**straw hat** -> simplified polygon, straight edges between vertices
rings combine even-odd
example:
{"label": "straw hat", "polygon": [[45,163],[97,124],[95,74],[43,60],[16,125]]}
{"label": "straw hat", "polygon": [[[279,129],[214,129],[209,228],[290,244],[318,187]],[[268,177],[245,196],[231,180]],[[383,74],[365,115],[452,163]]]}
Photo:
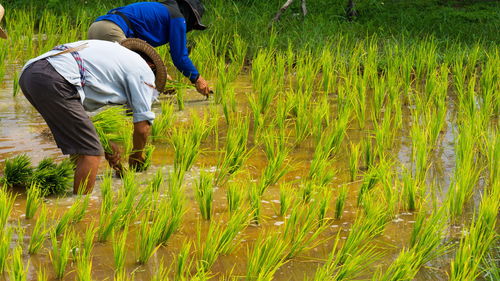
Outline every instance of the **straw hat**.
{"label": "straw hat", "polygon": [[[208,27],[207,26],[201,23],[201,17],[203,16],[205,9],[203,4],[198,0],[176,0],[179,5],[181,9],[181,12],[183,12],[184,16],[189,18],[193,21],[192,26],[193,24],[193,29],[198,30],[204,30]],[[182,4],[186,5],[190,9],[191,13],[196,17],[193,19],[184,13],[182,8]]]}
{"label": "straw hat", "polygon": [[[2,21],[4,14],[5,11],[2,5],[0,3],[0,22]],[[6,39],[7,37],[7,35],[5,31],[0,27],[0,38],[2,38]]]}
{"label": "straw hat", "polygon": [[155,73],[155,82],[156,88],[160,93],[164,91],[165,86],[167,77],[167,71],[165,66],[160,56],[153,47],[146,42],[140,39],[134,38],[129,38],[120,42],[121,45],[135,52],[141,53],[145,55],[150,58],[153,62],[156,68]]}

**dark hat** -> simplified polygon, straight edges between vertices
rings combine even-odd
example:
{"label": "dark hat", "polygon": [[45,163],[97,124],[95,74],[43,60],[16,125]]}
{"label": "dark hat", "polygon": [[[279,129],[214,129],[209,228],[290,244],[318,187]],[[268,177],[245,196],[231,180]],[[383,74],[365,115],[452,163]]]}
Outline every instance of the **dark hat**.
{"label": "dark hat", "polygon": [[167,70],[160,55],[156,51],[153,47],[146,42],[140,39],[134,38],[128,38],[120,42],[121,45],[135,52],[141,53],[149,57],[155,66],[156,70],[155,75],[155,82],[156,88],[160,93],[164,91],[165,86],[167,77]]}
{"label": "dark hat", "polygon": [[179,5],[186,5],[194,16],[195,18],[193,24],[193,29],[200,30],[204,30],[208,27],[207,26],[201,23],[201,19],[205,11],[204,5],[198,0],[175,0],[177,1]]}

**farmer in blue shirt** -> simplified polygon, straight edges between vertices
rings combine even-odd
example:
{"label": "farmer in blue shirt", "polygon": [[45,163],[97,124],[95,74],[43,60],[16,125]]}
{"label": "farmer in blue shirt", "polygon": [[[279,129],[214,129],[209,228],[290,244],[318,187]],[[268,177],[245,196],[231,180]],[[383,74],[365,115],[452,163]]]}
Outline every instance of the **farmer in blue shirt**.
{"label": "farmer in blue shirt", "polygon": [[143,40],[155,47],[169,43],[171,57],[176,68],[194,84],[199,93],[208,96],[211,91],[205,79],[201,76],[189,57],[186,45],[186,33],[192,30],[203,30],[207,27],[201,23],[201,18],[204,12],[204,6],[197,0],[169,0],[161,2],[140,2],[110,10],[106,15],[97,18],[95,22],[90,26],[88,34],[88,39],[95,39],[120,42],[127,38],[138,38]]}

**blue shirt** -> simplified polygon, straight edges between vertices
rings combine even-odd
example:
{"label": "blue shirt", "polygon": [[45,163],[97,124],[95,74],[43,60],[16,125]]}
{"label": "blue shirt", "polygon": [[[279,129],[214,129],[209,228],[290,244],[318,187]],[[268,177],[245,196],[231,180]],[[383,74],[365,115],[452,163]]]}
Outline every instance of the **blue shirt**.
{"label": "blue shirt", "polygon": [[106,105],[128,105],[133,111],[133,122],[147,121],[152,122],[156,115],[150,110],[156,94],[154,87],[155,76],[145,60],[136,53],[122,46],[118,43],[99,40],[88,40],[65,44],[68,48],[85,45],[88,46],[78,52],[83,62],[86,84],[82,87],[78,65],[74,57],[69,53],[51,56],[61,51],[50,51],[36,58],[32,59],[25,64],[23,70],[33,62],[46,58],[58,73],[77,88],[84,108],[88,111],[94,111]]}
{"label": "blue shirt", "polygon": [[[140,2],[110,10],[106,15],[97,18],[96,21],[108,20],[118,25],[123,31],[127,38],[138,38],[144,40],[154,47],[160,46],[169,43],[170,47],[170,53],[174,64],[179,71],[193,82],[199,77],[199,73],[189,57],[186,45],[186,22],[174,0],[165,4],[154,2]],[[132,27],[132,30],[120,15],[112,14],[113,11],[118,11],[127,17]]]}

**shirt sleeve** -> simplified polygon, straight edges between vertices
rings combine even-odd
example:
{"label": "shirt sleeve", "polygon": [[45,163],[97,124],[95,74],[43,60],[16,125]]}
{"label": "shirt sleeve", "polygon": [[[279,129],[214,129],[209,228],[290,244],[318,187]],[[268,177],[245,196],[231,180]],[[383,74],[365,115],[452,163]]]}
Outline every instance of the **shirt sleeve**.
{"label": "shirt sleeve", "polygon": [[155,114],[151,109],[152,104],[154,95],[154,90],[153,88],[154,82],[151,83],[145,82],[151,79],[144,79],[144,76],[138,72],[131,74],[127,75],[127,88],[126,90],[130,108],[132,109],[133,115],[133,122],[135,123],[143,121],[147,121],[151,124],[155,118]]}
{"label": "shirt sleeve", "polygon": [[171,20],[169,36],[170,53],[173,62],[176,67],[182,74],[190,79],[190,81],[194,83],[199,77],[199,73],[198,71],[190,59],[188,55],[188,50],[186,44],[186,24],[184,18],[176,18]]}

